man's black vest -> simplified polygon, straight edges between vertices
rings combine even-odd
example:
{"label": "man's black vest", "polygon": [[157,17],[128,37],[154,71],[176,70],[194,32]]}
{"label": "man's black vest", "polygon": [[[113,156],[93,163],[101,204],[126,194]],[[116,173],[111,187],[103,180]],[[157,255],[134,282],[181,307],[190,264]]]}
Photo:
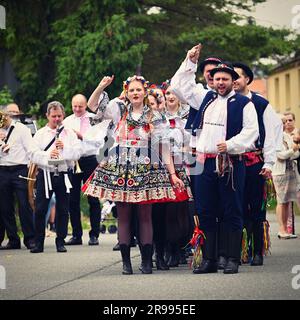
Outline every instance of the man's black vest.
{"label": "man's black vest", "polygon": [[269,103],[269,101],[264,98],[256,93],[252,92],[251,93],[252,95],[251,100],[253,103],[255,107],[258,118],[259,132],[259,137],[256,141],[255,144],[256,148],[261,149],[264,147],[265,137],[265,128],[263,120],[263,115]]}
{"label": "man's black vest", "polygon": [[[227,125],[226,140],[228,140],[240,133],[243,127],[243,110],[246,105],[250,102],[250,99],[246,97],[239,94],[235,94],[229,98],[228,97],[227,104]],[[204,115],[206,110],[213,101],[218,97],[217,93],[213,91],[209,91],[206,95],[196,115],[192,124],[192,134],[195,135],[198,129],[202,129],[203,125]]]}

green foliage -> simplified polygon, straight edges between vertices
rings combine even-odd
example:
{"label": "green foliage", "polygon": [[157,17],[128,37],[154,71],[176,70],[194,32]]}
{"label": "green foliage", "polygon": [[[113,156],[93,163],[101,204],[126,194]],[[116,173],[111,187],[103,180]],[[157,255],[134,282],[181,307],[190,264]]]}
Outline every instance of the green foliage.
{"label": "green foliage", "polygon": [[[116,74],[116,80],[110,89],[110,93],[114,96],[119,94],[122,82],[125,79],[131,74],[135,73],[137,65],[141,63],[142,59],[142,54],[145,50],[147,46],[138,40],[143,32],[142,28],[131,28],[126,21],[124,14],[113,15],[107,18],[103,21],[96,17],[91,21],[93,22],[90,26],[86,21],[93,13],[84,8],[84,12],[78,11],[64,19],[53,24],[54,33],[52,39],[54,44],[52,49],[55,54],[56,71],[54,84],[50,89],[48,93],[48,99],[58,99],[67,105],[67,111],[70,110],[70,98],[75,94],[81,92],[89,96],[104,75],[109,74]],[[85,28],[81,27],[85,24]]]}
{"label": "green foliage", "polygon": [[[104,75],[115,74],[115,80],[108,90],[111,97],[120,94],[122,81],[128,76],[140,71],[150,82],[160,82],[172,76],[190,47],[200,42],[203,44],[202,58],[211,55],[216,55],[228,60],[239,60],[255,65],[267,72],[268,67],[258,65],[261,57],[271,57],[278,62],[294,53],[299,55],[300,37],[291,38],[288,31],[257,26],[252,20],[236,14],[237,9],[252,10],[255,5],[266,0],[188,0],[184,1],[174,0],[47,0],[33,1],[29,0],[4,0],[0,3],[7,9],[7,30],[0,30],[0,60],[7,55],[12,64],[20,84],[16,99],[26,110],[30,109],[30,113],[44,117],[44,108],[49,100],[60,100],[70,112],[70,101],[73,95],[79,92],[89,96]],[[154,7],[158,9],[152,14],[148,13]]]}
{"label": "green foliage", "polygon": [[6,104],[11,103],[13,102],[13,98],[11,93],[7,86],[4,86],[0,91],[0,105],[4,105]]}

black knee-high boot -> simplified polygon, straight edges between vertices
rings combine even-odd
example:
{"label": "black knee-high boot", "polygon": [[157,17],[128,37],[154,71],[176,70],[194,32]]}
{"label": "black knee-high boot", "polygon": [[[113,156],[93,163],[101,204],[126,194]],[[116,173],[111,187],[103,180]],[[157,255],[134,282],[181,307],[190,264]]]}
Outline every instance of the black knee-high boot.
{"label": "black knee-high boot", "polygon": [[164,244],[159,242],[156,242],[155,246],[156,250],[156,264],[157,270],[169,270],[169,266],[167,264],[164,259]]}
{"label": "black knee-high boot", "polygon": [[132,268],[130,256],[130,246],[125,244],[120,244],[120,248],[122,259],[123,265],[123,269],[122,274],[128,275],[133,273]]}
{"label": "black knee-high boot", "polygon": [[151,274],[152,272],[152,244],[147,244],[143,245],[140,245],[140,248],[142,260],[141,264],[140,269],[144,274]]}
{"label": "black knee-high boot", "polygon": [[169,267],[178,267],[179,263],[179,245],[176,241],[175,243],[170,243],[168,246],[169,253],[170,255],[167,263]]}
{"label": "black knee-high boot", "polygon": [[231,274],[238,273],[238,269],[240,261],[241,251],[242,232],[243,231],[239,230],[238,231],[230,232],[228,233],[227,250],[227,263],[224,269],[224,274]]}
{"label": "black knee-high boot", "polygon": [[218,226],[217,243],[217,247],[218,265],[218,269],[222,271],[227,263],[226,252],[226,248],[227,240],[226,238],[227,234],[224,229],[223,223],[221,221]]}
{"label": "black knee-high boot", "polygon": [[251,263],[252,266],[259,266],[263,265],[263,254],[262,256],[263,248],[263,223],[259,221],[254,224],[253,233],[253,241],[254,251],[253,249],[254,254],[253,259]]}
{"label": "black knee-high boot", "polygon": [[204,232],[206,238],[202,247],[203,258],[201,263],[199,267],[195,268],[192,273],[198,274],[211,273],[215,273],[219,270],[218,269],[216,258],[216,232]]}

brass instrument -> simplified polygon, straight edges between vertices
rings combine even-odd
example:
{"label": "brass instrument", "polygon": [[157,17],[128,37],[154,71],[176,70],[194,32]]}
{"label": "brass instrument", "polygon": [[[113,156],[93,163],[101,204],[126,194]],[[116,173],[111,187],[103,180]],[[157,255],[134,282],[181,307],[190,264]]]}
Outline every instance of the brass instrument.
{"label": "brass instrument", "polygon": [[78,159],[75,163],[75,174],[79,174],[83,172],[82,171],[79,164],[79,163]]}

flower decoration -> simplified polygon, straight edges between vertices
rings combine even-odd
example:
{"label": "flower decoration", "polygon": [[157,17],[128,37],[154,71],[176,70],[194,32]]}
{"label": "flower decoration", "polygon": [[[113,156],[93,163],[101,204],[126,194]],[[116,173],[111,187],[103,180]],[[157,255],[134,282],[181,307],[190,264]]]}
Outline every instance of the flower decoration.
{"label": "flower decoration", "polygon": [[176,123],[175,119],[169,119],[170,127],[172,129],[176,128]]}
{"label": "flower decoration", "polygon": [[136,182],[132,179],[128,179],[127,184],[128,187],[132,187],[135,183]]}
{"label": "flower decoration", "polygon": [[148,95],[152,95],[156,100],[159,105],[162,101],[162,95],[156,90],[155,89],[157,88],[152,88],[148,89]]}
{"label": "flower decoration", "polygon": [[128,90],[129,84],[133,81],[135,80],[140,81],[143,85],[146,91],[147,91],[147,90],[149,86],[149,81],[146,81],[146,79],[144,77],[136,75],[135,75],[131,77],[128,77],[126,81],[123,82],[123,89],[126,93]]}
{"label": "flower decoration", "polygon": [[165,95],[165,92],[167,89],[171,84],[171,80],[169,79],[167,79],[167,80],[161,83],[162,84],[157,87],[160,88],[163,92]]}

